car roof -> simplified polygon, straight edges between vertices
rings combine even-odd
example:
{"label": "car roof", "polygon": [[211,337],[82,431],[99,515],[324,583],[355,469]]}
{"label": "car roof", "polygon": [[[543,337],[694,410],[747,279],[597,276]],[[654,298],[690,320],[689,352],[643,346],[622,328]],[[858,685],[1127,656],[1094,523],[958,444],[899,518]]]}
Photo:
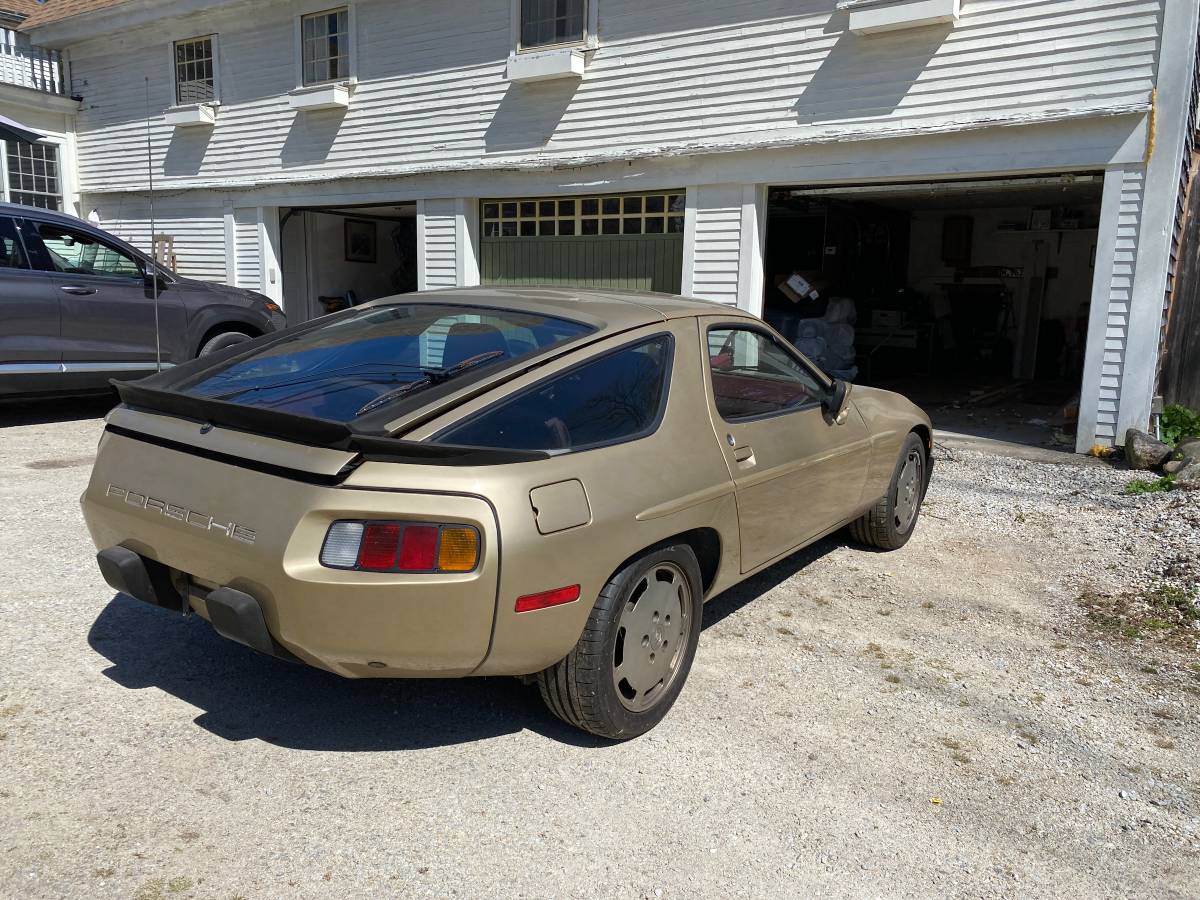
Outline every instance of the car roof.
{"label": "car roof", "polygon": [[439,303],[485,306],[584,321],[597,326],[603,331],[618,331],[672,319],[709,315],[754,318],[748,313],[722,303],[657,292],[530,285],[509,287],[493,286],[442,289],[382,298],[363,305],[370,306],[401,302]]}
{"label": "car roof", "polygon": [[59,211],[8,202],[0,202],[0,215],[9,215],[23,217],[34,217],[56,221],[64,225],[77,226],[81,223],[85,226],[95,228],[90,223],[75,216]]}

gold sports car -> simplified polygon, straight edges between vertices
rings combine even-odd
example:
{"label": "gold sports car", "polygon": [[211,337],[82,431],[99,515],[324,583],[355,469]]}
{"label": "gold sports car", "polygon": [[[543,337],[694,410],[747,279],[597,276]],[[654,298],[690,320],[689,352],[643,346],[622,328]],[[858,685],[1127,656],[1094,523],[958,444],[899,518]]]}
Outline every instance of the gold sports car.
{"label": "gold sports car", "polygon": [[536,683],[553,713],[575,726],[612,739],[641,735],[666,715],[682,688],[698,645],[702,602],[802,547],[846,525],[857,541],[889,550],[902,546],[913,532],[930,473],[931,421],[902,396],[830,379],[755,316],[716,304],[659,294],[588,290],[475,288],[380,299],[221,351],[140,381],[117,384],[122,402],[109,416],[82,506],[106,582],[120,592],[177,613],[201,615],[223,636],[267,654],[353,677],[525,676]]}

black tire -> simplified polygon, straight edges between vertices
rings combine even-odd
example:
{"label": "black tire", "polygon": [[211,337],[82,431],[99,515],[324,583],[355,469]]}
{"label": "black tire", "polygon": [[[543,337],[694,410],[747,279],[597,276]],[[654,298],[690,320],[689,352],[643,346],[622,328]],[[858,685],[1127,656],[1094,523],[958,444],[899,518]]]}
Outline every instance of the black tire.
{"label": "black tire", "polygon": [[202,357],[241,343],[251,340],[252,336],[236,331],[228,331],[219,333],[209,338],[201,347],[197,356]]}
{"label": "black tire", "polygon": [[[556,716],[575,727],[606,738],[625,740],[645,733],[663,719],[679,695],[692,664],[700,634],[702,614],[701,573],[692,549],[683,544],[652,550],[620,570],[602,589],[577,645],[566,657],[538,674],[537,679],[543,700]],[[655,614],[653,622],[660,623],[646,629],[655,633],[643,635],[647,642],[632,636],[623,622],[632,621],[637,610],[637,623],[659,603],[673,604],[666,598],[674,584],[662,577],[665,572],[682,578],[690,597],[690,609],[671,627],[669,614]],[[670,674],[640,696],[625,678],[618,687],[618,676],[625,663],[624,646],[630,642],[643,650],[639,657],[651,680],[666,661]],[[655,667],[654,647],[660,652],[675,640],[675,651],[669,659],[664,655]],[[647,584],[654,577],[654,594]]]}
{"label": "black tire", "polygon": [[[886,550],[894,550],[903,547],[909,540],[916,526],[928,481],[929,465],[928,457],[924,443],[916,433],[910,433],[907,437],[901,451],[886,494],[872,509],[848,526],[853,539],[862,544]],[[913,459],[919,459],[918,483],[915,487],[915,508],[907,522],[903,521],[904,503],[898,503],[900,492],[906,487],[900,483],[907,466]]]}

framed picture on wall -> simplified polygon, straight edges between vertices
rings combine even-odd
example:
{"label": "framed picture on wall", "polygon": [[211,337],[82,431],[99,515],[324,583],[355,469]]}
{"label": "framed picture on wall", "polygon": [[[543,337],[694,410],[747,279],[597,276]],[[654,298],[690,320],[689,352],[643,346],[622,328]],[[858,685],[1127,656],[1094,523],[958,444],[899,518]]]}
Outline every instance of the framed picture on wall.
{"label": "framed picture on wall", "polygon": [[377,246],[376,223],[372,221],[345,219],[344,224],[345,260],[349,262],[376,263]]}

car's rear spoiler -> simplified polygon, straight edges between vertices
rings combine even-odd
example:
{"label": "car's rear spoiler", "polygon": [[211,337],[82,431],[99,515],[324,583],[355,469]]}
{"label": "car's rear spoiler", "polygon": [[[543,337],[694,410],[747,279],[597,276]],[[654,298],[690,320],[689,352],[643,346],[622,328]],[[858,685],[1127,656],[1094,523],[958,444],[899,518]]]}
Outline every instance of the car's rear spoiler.
{"label": "car's rear spoiler", "polygon": [[113,380],[113,385],[123,403],[130,407],[307,445],[357,453],[365,460],[448,466],[485,466],[534,461],[550,458],[550,454],[543,451],[499,449],[426,443],[361,432],[344,423],[196,396],[149,386],[144,382],[125,382]]}

